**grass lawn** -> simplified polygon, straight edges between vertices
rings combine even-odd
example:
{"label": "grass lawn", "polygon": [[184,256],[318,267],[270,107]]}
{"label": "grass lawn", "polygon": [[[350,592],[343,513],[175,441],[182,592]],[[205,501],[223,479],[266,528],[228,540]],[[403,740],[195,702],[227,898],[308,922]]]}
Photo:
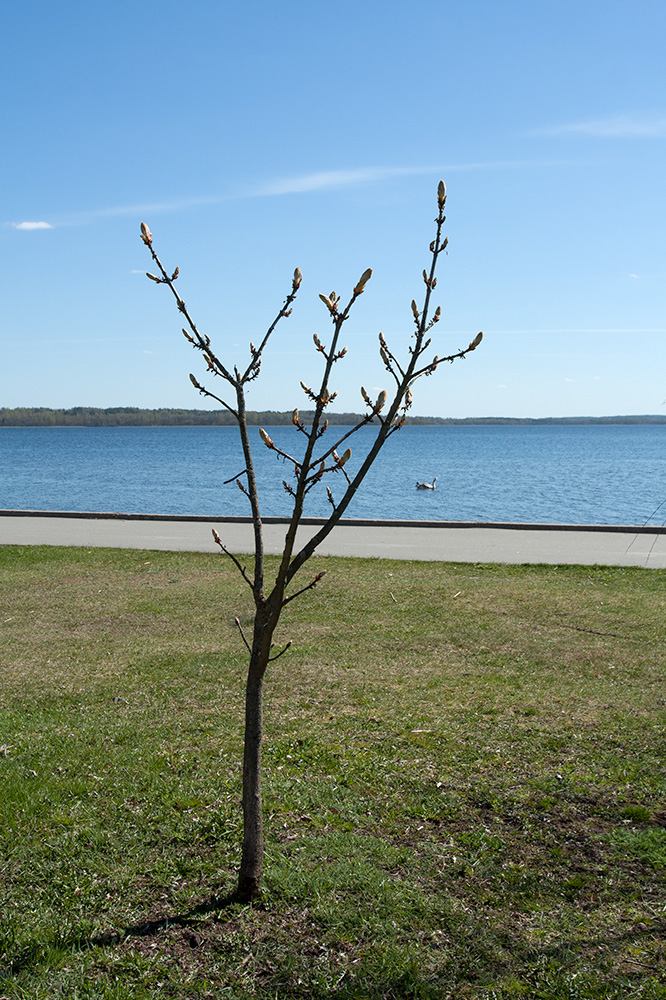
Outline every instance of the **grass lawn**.
{"label": "grass lawn", "polygon": [[330,570],[318,588],[287,607],[279,635],[294,646],[273,665],[266,687],[265,803],[267,838],[264,905],[253,908],[230,903],[240,843],[240,768],[245,652],[233,620],[252,621],[249,594],[230,562],[220,555],[33,547],[0,548],[0,1000],[193,998],[498,998],[666,998],[666,572],[633,568],[470,565],[314,558],[310,570]]}

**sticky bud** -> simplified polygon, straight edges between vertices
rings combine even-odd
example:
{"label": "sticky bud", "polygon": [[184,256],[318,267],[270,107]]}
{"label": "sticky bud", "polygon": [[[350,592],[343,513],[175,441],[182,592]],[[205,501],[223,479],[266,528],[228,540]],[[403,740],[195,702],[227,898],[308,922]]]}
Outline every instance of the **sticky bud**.
{"label": "sticky bud", "polygon": [[197,380],[193,374],[190,374],[189,377],[191,382],[195,388],[200,389],[201,387]]}
{"label": "sticky bud", "polygon": [[192,343],[195,343],[194,339],[188,332],[188,331],[183,328],[182,331],[183,335],[187,338],[186,339]]}
{"label": "sticky bud", "polygon": [[297,267],[294,272],[293,279],[293,283],[294,289],[297,289],[302,281],[302,274],[301,269]]}
{"label": "sticky bud", "polygon": [[470,344],[468,348],[469,351],[475,350],[481,342],[483,338],[483,333],[479,332],[472,342]]}
{"label": "sticky bud", "polygon": [[446,186],[443,180],[439,180],[437,196],[438,200],[438,204],[440,208],[444,206],[446,199]]}
{"label": "sticky bud", "polygon": [[384,406],[387,398],[387,394],[386,390],[382,390],[379,395],[377,401],[375,405],[375,412],[379,413]]}
{"label": "sticky bud", "polygon": [[141,232],[141,238],[145,244],[149,245],[152,240],[152,234],[146,224],[142,222],[140,226]]}
{"label": "sticky bud", "polygon": [[215,542],[219,545],[222,545],[220,536],[217,531],[213,528],[212,531],[213,537]]}
{"label": "sticky bud", "polygon": [[415,301],[416,300],[412,300],[411,307],[415,319],[419,319],[419,313],[417,305]]}
{"label": "sticky bud", "polygon": [[328,402],[330,398],[330,394],[327,388],[324,388],[321,393],[321,397],[320,397],[323,404],[326,405]]}
{"label": "sticky bud", "polygon": [[370,399],[364,387],[362,385],[361,390],[362,397],[366,403],[370,404]]}
{"label": "sticky bud", "polygon": [[347,448],[343,455],[339,458],[338,463],[339,467],[344,466],[348,462],[351,457],[352,452],[350,448]]}
{"label": "sticky bud", "polygon": [[274,449],[274,443],[270,437],[267,433],[264,428],[260,428],[259,431],[262,440],[266,446],[270,449]]}
{"label": "sticky bud", "polygon": [[292,414],[292,423],[296,426],[298,426],[299,422],[299,412],[298,408],[295,408]]}
{"label": "sticky bud", "polygon": [[161,283],[162,279],[149,272],[146,272],[146,276],[150,279],[157,283]]}
{"label": "sticky bud", "polygon": [[358,295],[362,293],[366,284],[370,279],[372,275],[372,269],[368,267],[363,273],[357,284],[354,289],[354,294]]}
{"label": "sticky bud", "polygon": [[437,306],[433,319],[434,322],[438,322],[440,320],[441,316],[441,306]]}
{"label": "sticky bud", "polygon": [[387,367],[389,366],[389,361],[388,356],[386,352],[383,347],[381,348],[380,349],[380,356],[382,360]]}
{"label": "sticky bud", "polygon": [[334,307],[333,303],[330,298],[322,293],[320,292],[319,297],[321,300],[327,307],[332,314],[334,311]]}

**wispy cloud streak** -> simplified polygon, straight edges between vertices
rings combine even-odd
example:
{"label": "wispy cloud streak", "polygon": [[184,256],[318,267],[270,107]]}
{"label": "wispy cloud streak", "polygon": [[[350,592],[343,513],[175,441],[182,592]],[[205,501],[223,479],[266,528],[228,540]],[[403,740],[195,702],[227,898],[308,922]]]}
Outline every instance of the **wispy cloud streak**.
{"label": "wispy cloud streak", "polygon": [[623,138],[644,137],[661,137],[666,136],[666,115],[618,115],[569,123],[561,125],[544,127],[528,132],[532,136],[564,136],[581,135],[593,137]]}
{"label": "wispy cloud streak", "polygon": [[129,216],[139,217],[184,211],[188,209],[215,205],[230,201],[301,194],[361,186],[402,177],[430,175],[437,178],[459,172],[525,169],[567,165],[568,161],[517,160],[513,161],[495,161],[432,165],[389,167],[368,167],[322,171],[270,179],[226,194],[183,198],[154,202],[143,202],[92,209],[63,215],[56,218],[53,225],[43,222],[7,223],[18,229],[31,229],[79,226],[89,224],[99,219]]}
{"label": "wispy cloud streak", "polygon": [[420,166],[388,167],[373,167],[324,171],[271,180],[249,191],[247,195],[262,197],[304,193],[356,186],[400,177],[425,175],[430,174],[439,176],[456,172],[467,172],[487,170],[522,169],[543,166],[551,166],[555,164],[541,161],[521,160],[517,161],[496,161]]}

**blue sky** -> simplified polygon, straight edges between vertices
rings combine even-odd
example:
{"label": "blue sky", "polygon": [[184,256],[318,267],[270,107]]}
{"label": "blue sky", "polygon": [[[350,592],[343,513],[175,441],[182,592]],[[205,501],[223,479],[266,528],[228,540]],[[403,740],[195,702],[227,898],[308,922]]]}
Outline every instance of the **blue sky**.
{"label": "blue sky", "polygon": [[143,277],[151,265],[138,233],[145,220],[168,267],[180,266],[180,293],[227,363],[245,363],[250,339],[257,342],[279,308],[296,265],[305,275],[294,313],[279,329],[248,399],[253,409],[304,406],[299,380],[314,381],[319,367],[311,334],[327,339],[327,314],[318,292],[347,294],[368,265],[375,272],[346,329],[347,358],[336,367],[337,409],[362,409],[359,386],[383,388],[387,379],[376,349],[380,330],[396,352],[412,332],[410,301],[421,296],[440,176],[447,182],[449,254],[441,263],[437,299],[444,309],[434,348],[439,355],[456,351],[483,329],[484,345],[465,362],[450,366],[416,386],[414,412],[444,416],[666,414],[666,207],[666,71],[663,58],[666,18],[664,0],[560,0],[547,5],[524,0],[299,3],[123,0],[100,2],[24,0],[3,11],[2,82],[5,153],[0,167],[3,315],[0,337],[0,406],[207,406],[187,379],[203,366],[185,342],[169,292]]}

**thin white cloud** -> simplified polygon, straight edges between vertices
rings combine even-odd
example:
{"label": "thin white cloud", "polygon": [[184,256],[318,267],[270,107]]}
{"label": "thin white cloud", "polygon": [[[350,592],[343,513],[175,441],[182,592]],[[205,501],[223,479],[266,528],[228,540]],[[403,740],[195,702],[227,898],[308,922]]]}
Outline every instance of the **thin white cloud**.
{"label": "thin white cloud", "polygon": [[383,168],[366,168],[324,171],[273,180],[259,187],[252,193],[256,196],[266,196],[317,191],[341,187],[356,186],[393,177],[431,173],[434,168],[428,167],[409,167]]}
{"label": "thin white cloud", "polygon": [[[569,161],[518,160],[514,161],[493,161],[421,166],[383,167],[365,167],[352,169],[328,170],[268,180],[250,187],[238,188],[229,194],[175,198],[171,200],[149,203],[144,202],[91,209],[60,216],[56,221],[58,227],[68,227],[89,224],[98,219],[128,216],[146,220],[148,216],[180,211],[242,199],[307,193],[363,185],[400,177],[429,175],[440,177],[459,172],[523,169],[567,165]],[[6,223],[18,229],[54,228],[51,224],[44,222]]]}
{"label": "thin white cloud", "polygon": [[288,194],[306,193],[345,187],[357,186],[403,176],[434,175],[443,176],[455,172],[467,172],[483,170],[510,169],[522,169],[541,166],[551,166],[555,164],[539,161],[496,161],[420,166],[388,167],[372,167],[323,171],[275,179],[260,185],[249,192],[250,196],[274,196]]}
{"label": "thin white cloud", "polygon": [[38,230],[53,229],[54,227],[46,221],[25,221],[18,223],[12,223],[13,228],[24,231]]}
{"label": "thin white cloud", "polygon": [[625,138],[642,137],[661,137],[666,136],[666,115],[619,115],[568,123],[560,125],[543,127],[531,131],[527,134],[534,136],[562,136],[581,135],[593,137]]}

